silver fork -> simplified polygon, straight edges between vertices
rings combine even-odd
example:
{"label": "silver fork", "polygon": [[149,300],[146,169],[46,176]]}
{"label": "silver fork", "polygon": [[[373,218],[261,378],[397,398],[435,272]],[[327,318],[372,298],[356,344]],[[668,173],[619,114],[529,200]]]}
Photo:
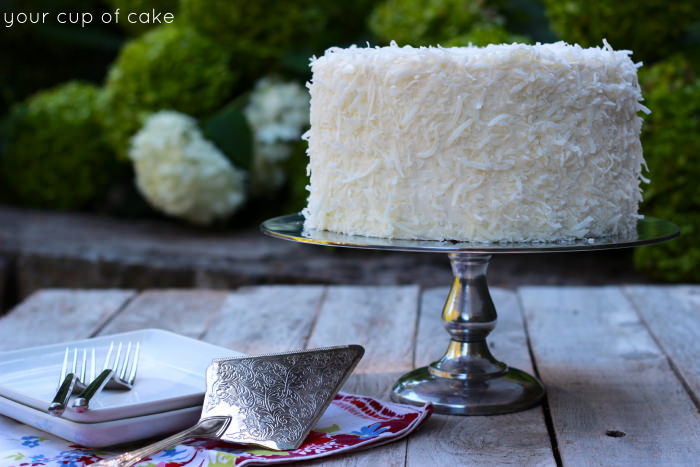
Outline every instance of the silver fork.
{"label": "silver fork", "polygon": [[[73,350],[72,364],[69,371],[70,348],[66,348],[57,390],[55,397],[48,408],[48,412],[52,415],[59,416],[65,411],[67,403],[71,395],[86,388],[88,359],[87,352],[87,348],[82,348],[82,360],[79,365],[78,360],[79,352],[76,346]],[[90,371],[89,379],[95,379],[95,349],[91,348]]]}
{"label": "silver fork", "polygon": [[[112,362],[111,358],[114,348],[113,341],[110,345],[104,365],[103,371],[97,377],[92,379],[90,384],[83,388],[81,393],[72,401],[72,406],[77,412],[81,413],[88,410],[90,400],[103,389],[113,389],[130,390],[133,386],[136,376],[138,366],[140,350],[140,342],[137,342],[132,351],[132,343],[128,342],[125,349],[123,347],[123,343],[119,343],[116,354]],[[122,349],[126,350],[122,359]]]}

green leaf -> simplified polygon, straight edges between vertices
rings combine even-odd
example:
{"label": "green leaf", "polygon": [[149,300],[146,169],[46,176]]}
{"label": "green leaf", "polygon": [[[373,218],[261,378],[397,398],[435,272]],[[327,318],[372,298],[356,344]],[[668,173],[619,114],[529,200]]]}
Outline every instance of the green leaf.
{"label": "green leaf", "polygon": [[[281,56],[281,64],[284,71],[289,74],[307,79],[310,75],[310,70],[309,59],[314,53],[314,51],[310,49],[294,48],[296,49],[289,49],[283,52]],[[318,53],[323,54],[322,50]]]}
{"label": "green leaf", "polygon": [[4,117],[3,119],[0,115],[0,160],[4,151],[4,147],[6,144],[8,137],[9,117]]}
{"label": "green leaf", "polygon": [[252,131],[243,112],[245,103],[243,99],[237,99],[201,124],[205,137],[213,142],[219,149],[223,151],[236,167],[249,171],[252,165],[253,139]]}
{"label": "green leaf", "polygon": [[216,467],[235,466],[236,460],[239,456],[237,454],[233,454],[221,452],[215,452],[213,459],[210,455],[208,462],[208,467]]}
{"label": "green leaf", "polygon": [[326,433],[336,432],[340,431],[340,426],[339,428],[338,424],[334,424],[329,427],[323,428],[315,428],[314,431]]}

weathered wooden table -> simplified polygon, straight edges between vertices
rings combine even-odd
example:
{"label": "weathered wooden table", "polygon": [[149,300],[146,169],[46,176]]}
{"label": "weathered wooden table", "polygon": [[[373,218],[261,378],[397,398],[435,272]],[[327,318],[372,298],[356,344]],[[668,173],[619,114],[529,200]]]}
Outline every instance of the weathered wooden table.
{"label": "weathered wooden table", "polygon": [[[499,313],[499,324],[489,338],[494,356],[528,372],[536,371],[548,390],[544,405],[519,413],[486,417],[433,416],[419,432],[393,444],[312,464],[335,465],[635,465],[700,465],[700,286],[629,286],[621,287],[525,287],[514,291],[495,289],[491,291]],[[46,290],[36,293],[0,319],[0,351],[152,327],[158,327],[251,354],[347,343],[362,343],[367,353],[343,390],[388,399],[392,384],[402,373],[441,357],[448,340],[440,321],[440,311],[448,289],[421,290],[413,286],[373,287],[327,286],[265,286],[229,291],[150,290],[143,292],[119,290]]]}

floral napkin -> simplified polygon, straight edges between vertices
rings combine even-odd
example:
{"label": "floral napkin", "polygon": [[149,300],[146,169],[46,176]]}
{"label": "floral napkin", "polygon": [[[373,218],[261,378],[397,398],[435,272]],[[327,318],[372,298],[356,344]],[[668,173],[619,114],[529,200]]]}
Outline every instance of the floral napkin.
{"label": "floral napkin", "polygon": [[[378,446],[404,437],[416,430],[432,414],[432,406],[426,405],[419,407],[382,401],[370,397],[340,393],[334,399],[300,448],[292,451],[274,451],[237,445],[209,439],[195,439],[162,452],[140,463],[139,467],[199,467],[261,465],[306,460]],[[82,467],[119,453],[91,449],[76,445],[7,418],[0,416],[0,465],[11,467],[48,466]]]}

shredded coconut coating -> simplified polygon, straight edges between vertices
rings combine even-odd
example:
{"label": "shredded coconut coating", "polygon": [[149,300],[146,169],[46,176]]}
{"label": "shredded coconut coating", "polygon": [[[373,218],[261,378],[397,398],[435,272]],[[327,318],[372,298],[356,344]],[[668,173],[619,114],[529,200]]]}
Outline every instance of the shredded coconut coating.
{"label": "shredded coconut coating", "polygon": [[645,111],[637,78],[638,65],[632,62],[627,51],[614,51],[606,42],[602,48],[586,48],[560,42],[552,44],[446,48],[432,47],[330,48],[320,59],[312,58],[310,129],[307,133],[310,179],[308,206],[304,211],[306,227],[357,235],[392,238],[476,241],[541,241],[628,234],[636,230],[643,156],[639,137],[642,121],[637,112]]}

